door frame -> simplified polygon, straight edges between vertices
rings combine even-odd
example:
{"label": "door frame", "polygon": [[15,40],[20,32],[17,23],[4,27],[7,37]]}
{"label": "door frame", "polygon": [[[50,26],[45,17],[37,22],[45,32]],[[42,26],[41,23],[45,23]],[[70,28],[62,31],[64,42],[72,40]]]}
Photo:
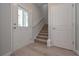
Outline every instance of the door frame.
{"label": "door frame", "polygon": [[73,32],[73,37],[74,43],[73,41],[74,48],[73,49],[75,52],[76,48],[76,34],[75,30],[76,26],[76,4],[74,3],[72,4],[73,8],[73,29],[74,27]]}
{"label": "door frame", "polygon": [[[51,11],[50,13],[51,9],[51,7],[52,3],[48,3],[48,34],[47,47],[49,47],[54,46],[53,41],[52,43],[53,39],[51,41],[51,22],[50,15]],[[75,17],[76,19],[75,14],[75,10],[76,12],[75,7],[75,3],[71,3],[73,8],[73,18],[72,22],[73,30],[72,29],[73,33],[73,49],[71,50],[75,51],[76,50],[75,45],[76,44],[75,41]]]}

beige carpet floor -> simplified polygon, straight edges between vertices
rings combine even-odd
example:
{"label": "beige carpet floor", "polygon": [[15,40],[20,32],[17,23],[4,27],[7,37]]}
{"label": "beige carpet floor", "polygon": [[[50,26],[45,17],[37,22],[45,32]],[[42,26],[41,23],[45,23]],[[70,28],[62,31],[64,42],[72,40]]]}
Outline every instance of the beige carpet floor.
{"label": "beige carpet floor", "polygon": [[40,44],[36,43],[33,43],[29,45],[22,48],[18,50],[13,53],[15,56],[77,56],[77,54],[75,52],[65,49],[57,47],[53,47],[49,48],[45,46],[47,45],[42,44],[38,43]]}

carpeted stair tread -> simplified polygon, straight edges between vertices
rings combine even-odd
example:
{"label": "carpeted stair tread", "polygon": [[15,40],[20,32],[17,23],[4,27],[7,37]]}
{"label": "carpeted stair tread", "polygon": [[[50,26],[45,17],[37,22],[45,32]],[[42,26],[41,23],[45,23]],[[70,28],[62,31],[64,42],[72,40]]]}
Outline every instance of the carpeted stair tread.
{"label": "carpeted stair tread", "polygon": [[47,40],[37,39],[35,39],[35,43],[36,42],[47,44]]}
{"label": "carpeted stair tread", "polygon": [[37,36],[37,38],[42,39],[48,39],[48,36]]}
{"label": "carpeted stair tread", "polygon": [[41,33],[40,31],[39,35],[47,35],[48,37],[48,33]]}

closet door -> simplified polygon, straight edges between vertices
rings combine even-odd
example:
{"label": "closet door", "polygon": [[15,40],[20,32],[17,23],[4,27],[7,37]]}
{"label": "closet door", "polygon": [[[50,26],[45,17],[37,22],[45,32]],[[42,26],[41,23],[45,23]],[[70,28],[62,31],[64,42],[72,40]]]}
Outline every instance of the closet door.
{"label": "closet door", "polygon": [[51,6],[51,39],[53,39],[53,42],[54,46],[58,46],[59,47],[68,49],[72,50],[74,48],[73,41],[74,43],[73,36],[73,8],[72,4],[57,4],[53,6]]}

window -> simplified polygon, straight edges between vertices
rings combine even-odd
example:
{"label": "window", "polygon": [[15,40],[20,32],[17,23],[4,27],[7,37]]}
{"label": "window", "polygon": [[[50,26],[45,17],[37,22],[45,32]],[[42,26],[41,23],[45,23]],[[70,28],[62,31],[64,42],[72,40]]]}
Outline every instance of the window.
{"label": "window", "polygon": [[28,27],[28,12],[23,9],[24,8],[18,7],[18,26],[23,27]]}

